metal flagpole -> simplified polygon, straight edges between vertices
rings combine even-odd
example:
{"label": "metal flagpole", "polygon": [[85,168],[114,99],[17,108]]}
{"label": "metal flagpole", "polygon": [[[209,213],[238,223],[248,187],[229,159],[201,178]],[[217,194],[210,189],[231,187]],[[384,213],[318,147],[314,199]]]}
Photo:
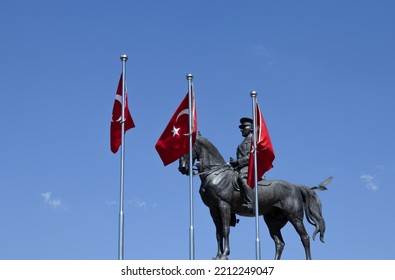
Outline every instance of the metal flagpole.
{"label": "metal flagpole", "polygon": [[125,109],[124,111],[126,101],[125,94],[125,86],[126,62],[129,57],[125,54],[120,57],[122,64],[122,103],[121,132],[121,165],[120,170],[121,168],[120,175],[120,199],[119,222],[119,238],[118,242],[119,244],[118,257],[119,261],[124,259],[124,161],[125,145],[124,141],[125,131]]}
{"label": "metal flagpole", "polygon": [[260,260],[261,258],[260,242],[259,225],[259,213],[258,192],[258,188],[257,167],[257,148],[256,150],[257,145],[256,116],[257,92],[253,90],[250,94],[252,98],[252,102],[253,124],[253,142],[254,170],[254,176],[255,204],[255,213],[256,235],[256,260]]}
{"label": "metal flagpole", "polygon": [[195,260],[194,243],[194,218],[193,195],[193,165],[192,144],[193,123],[194,119],[193,112],[192,96],[193,88],[193,75],[188,73],[186,77],[188,81],[189,110],[189,166],[189,191],[190,213],[190,217],[189,240],[189,260]]}

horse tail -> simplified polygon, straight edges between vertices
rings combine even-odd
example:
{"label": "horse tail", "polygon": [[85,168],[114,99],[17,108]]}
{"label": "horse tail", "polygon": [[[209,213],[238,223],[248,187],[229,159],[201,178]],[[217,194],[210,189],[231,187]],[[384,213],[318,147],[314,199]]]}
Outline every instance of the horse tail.
{"label": "horse tail", "polygon": [[302,194],[304,203],[304,208],[307,220],[311,224],[315,226],[315,230],[312,237],[314,240],[317,233],[320,232],[320,239],[324,244],[324,234],[326,228],[324,219],[322,215],[322,205],[320,200],[318,196],[313,189],[305,186],[300,186],[300,190]]}

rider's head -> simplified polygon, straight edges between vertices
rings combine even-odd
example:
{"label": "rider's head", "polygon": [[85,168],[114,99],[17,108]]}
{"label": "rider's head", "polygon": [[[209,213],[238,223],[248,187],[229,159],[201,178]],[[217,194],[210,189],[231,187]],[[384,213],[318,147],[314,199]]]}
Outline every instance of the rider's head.
{"label": "rider's head", "polygon": [[243,137],[245,137],[251,133],[252,133],[253,129],[253,121],[252,119],[247,117],[244,117],[240,119],[240,123],[239,127],[241,132],[242,132]]}

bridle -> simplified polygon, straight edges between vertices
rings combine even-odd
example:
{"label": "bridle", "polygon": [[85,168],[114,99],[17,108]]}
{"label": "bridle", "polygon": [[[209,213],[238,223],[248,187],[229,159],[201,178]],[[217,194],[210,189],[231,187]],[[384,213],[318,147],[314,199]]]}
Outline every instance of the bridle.
{"label": "bridle", "polygon": [[[215,172],[229,170],[232,166],[228,163],[222,164],[204,165],[200,165],[197,149],[194,145],[192,148],[192,151],[195,158],[194,161],[197,160],[197,162],[193,164],[193,176],[207,175],[207,176]],[[199,170],[203,170],[200,173]]]}
{"label": "bridle", "polygon": [[[212,174],[213,173],[221,170],[222,169],[230,169],[230,167],[231,167],[229,163],[225,163],[227,164],[215,165],[205,165],[200,168],[203,170],[209,168],[209,170],[200,172],[197,173],[193,172],[193,176],[208,175]],[[195,170],[194,168],[194,171],[198,171],[198,167],[197,166]]]}

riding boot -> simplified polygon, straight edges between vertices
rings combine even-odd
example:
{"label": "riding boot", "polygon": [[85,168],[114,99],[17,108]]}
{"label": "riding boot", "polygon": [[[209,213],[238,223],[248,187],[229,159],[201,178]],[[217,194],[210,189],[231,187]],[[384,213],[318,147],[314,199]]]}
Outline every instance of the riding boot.
{"label": "riding boot", "polygon": [[252,212],[253,210],[253,205],[251,197],[249,196],[250,192],[250,186],[243,180],[239,180],[241,181],[241,185],[243,196],[244,201],[242,205],[243,209],[248,210],[248,212]]}

